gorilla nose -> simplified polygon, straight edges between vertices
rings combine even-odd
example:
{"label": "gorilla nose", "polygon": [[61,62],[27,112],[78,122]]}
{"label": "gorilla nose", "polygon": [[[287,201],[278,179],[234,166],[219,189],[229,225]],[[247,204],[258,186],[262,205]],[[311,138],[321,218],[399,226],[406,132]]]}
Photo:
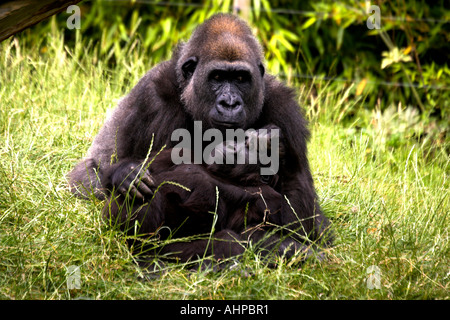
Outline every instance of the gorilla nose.
{"label": "gorilla nose", "polygon": [[218,105],[223,108],[226,109],[237,109],[242,106],[243,102],[242,101],[239,97],[227,96],[223,96],[219,98]]}

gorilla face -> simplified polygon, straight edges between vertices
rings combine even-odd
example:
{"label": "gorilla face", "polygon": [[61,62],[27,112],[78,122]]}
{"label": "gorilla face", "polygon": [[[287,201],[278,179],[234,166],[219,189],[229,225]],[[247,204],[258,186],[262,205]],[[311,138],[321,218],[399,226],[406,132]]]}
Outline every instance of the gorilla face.
{"label": "gorilla face", "polygon": [[199,26],[192,35],[189,41],[180,45],[174,55],[178,84],[181,91],[181,101],[187,113],[196,121],[202,121],[204,129],[215,128],[221,129],[234,128],[247,129],[254,125],[262,111],[265,92],[263,77],[264,73],[262,48],[245,22],[230,15],[217,15]]}
{"label": "gorilla face", "polygon": [[190,57],[182,66],[183,77],[189,82],[183,92],[182,97],[188,111],[193,116],[194,120],[202,120],[206,128],[210,127],[222,129],[233,128],[247,128],[252,125],[259,115],[261,111],[263,103],[263,84],[264,68],[261,63],[257,65],[244,61],[213,61],[202,64],[197,57]]}
{"label": "gorilla face", "polygon": [[245,124],[246,114],[244,107],[244,102],[243,98],[251,86],[251,73],[247,70],[241,67],[228,66],[224,66],[224,68],[212,70],[208,76],[209,85],[216,98],[214,106],[209,113],[209,117],[214,125],[221,127],[240,127]]}

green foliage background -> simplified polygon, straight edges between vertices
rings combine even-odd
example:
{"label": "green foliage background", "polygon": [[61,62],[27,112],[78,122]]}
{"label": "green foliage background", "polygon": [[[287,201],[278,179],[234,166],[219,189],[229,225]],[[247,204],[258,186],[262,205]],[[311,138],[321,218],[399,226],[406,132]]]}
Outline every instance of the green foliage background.
{"label": "green foliage background", "polygon": [[[346,99],[355,101],[355,107],[343,110],[339,121],[357,122],[357,126],[364,127],[367,123],[359,123],[367,112],[408,109],[405,128],[394,133],[407,139],[412,138],[418,141],[426,139],[441,143],[448,138],[450,118],[450,69],[448,65],[450,54],[450,10],[443,0],[428,3],[424,1],[376,1],[372,3],[380,7],[381,30],[369,29],[365,23],[374,12],[367,10],[366,1],[356,0],[330,1],[283,1],[253,0],[247,19],[265,49],[266,64],[270,72],[294,86],[305,86],[309,88],[309,103],[316,104],[318,99],[325,99],[318,92],[325,88],[335,92],[349,89]],[[169,57],[176,42],[187,40],[196,26],[216,12],[233,12],[233,0],[177,1],[156,1],[142,0],[130,1],[114,0],[109,1],[84,1],[79,4],[81,8],[81,30],[68,30],[65,23],[70,14],[62,13],[52,19],[26,31],[31,39],[30,44],[39,46],[42,54],[46,54],[46,35],[52,30],[64,30],[64,43],[70,47],[80,46],[75,58],[82,60],[87,50],[94,55],[94,63],[106,64],[110,69],[129,67],[143,56],[144,70]],[[123,78],[124,84],[134,83],[139,79]],[[381,67],[386,60],[387,67]]]}
{"label": "green foliage background", "polygon": [[[419,102],[413,96],[413,87],[417,91],[425,112],[441,119],[449,117],[450,71],[448,64],[450,56],[450,9],[443,0],[430,3],[425,1],[374,1],[370,4],[380,6],[381,30],[370,30],[365,23],[372,13],[366,10],[366,1],[356,0],[330,1],[318,1],[252,0],[248,20],[266,50],[267,65],[272,72],[295,83],[314,81],[320,86],[326,85],[328,79],[333,79],[332,86],[343,88],[366,79],[367,84],[363,91],[369,108],[373,108],[377,102],[383,107],[399,103],[419,107]],[[121,48],[140,46],[150,66],[169,57],[175,43],[188,38],[195,26],[217,12],[232,12],[233,1],[148,1],[144,0],[130,1],[84,1],[80,4],[82,11],[81,33],[85,41],[92,43],[92,47],[98,54],[99,60],[109,64],[124,64],[133,57],[121,55]],[[411,61],[404,63],[394,63],[387,68],[381,69],[382,53],[391,49],[379,33],[383,32],[395,47],[408,50]],[[44,23],[31,31],[37,40],[50,29],[50,25]],[[59,14],[58,19],[59,26],[64,26],[67,15]],[[75,33],[67,30],[66,40],[74,40]]]}
{"label": "green foliage background", "polygon": [[[197,25],[216,12],[232,10],[232,1],[85,1],[81,2],[81,30],[68,30],[66,21],[70,14],[64,12],[0,43],[0,299],[369,299],[449,299],[449,172],[450,161],[449,116],[449,11],[441,0],[430,4],[424,1],[376,1],[381,10],[382,31],[370,30],[366,27],[365,1],[253,1],[248,20],[266,50],[267,69],[296,88],[312,132],[309,151],[309,158],[322,208],[332,222],[336,237],[335,246],[327,251],[327,261],[312,261],[300,267],[281,259],[276,269],[266,268],[254,250],[248,249],[242,259],[243,269],[228,269],[218,273],[192,272],[184,264],[169,264],[160,277],[143,281],[142,272],[127,248],[124,236],[102,222],[100,211],[104,203],[98,200],[86,201],[74,198],[67,189],[66,174],[85,153],[102,124],[106,114],[152,66],[169,57],[175,42],[187,39]],[[382,269],[381,288],[373,291],[367,288],[367,268],[373,265]],[[71,264],[81,267],[81,289],[70,289],[67,284],[68,268]]]}

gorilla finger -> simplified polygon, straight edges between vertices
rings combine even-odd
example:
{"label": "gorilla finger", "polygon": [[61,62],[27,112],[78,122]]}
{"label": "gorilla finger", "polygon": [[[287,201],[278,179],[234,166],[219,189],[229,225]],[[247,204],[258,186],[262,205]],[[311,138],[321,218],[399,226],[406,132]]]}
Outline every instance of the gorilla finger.
{"label": "gorilla finger", "polygon": [[152,196],[153,194],[153,192],[143,180],[137,185],[138,191],[139,191],[143,194],[147,196]]}
{"label": "gorilla finger", "polygon": [[119,193],[125,196],[127,194],[128,190],[128,189],[123,186],[121,186],[118,190]]}
{"label": "gorilla finger", "polygon": [[135,198],[143,200],[144,198],[144,197],[137,188],[134,185],[130,187],[130,195],[135,197]]}
{"label": "gorilla finger", "polygon": [[155,187],[156,185],[154,180],[150,175],[146,173],[142,178],[141,181],[145,183],[148,187]]}

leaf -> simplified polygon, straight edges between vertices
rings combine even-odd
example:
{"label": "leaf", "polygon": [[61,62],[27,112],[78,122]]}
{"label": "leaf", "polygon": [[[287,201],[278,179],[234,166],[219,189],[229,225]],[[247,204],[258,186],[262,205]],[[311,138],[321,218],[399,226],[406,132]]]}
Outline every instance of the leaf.
{"label": "leaf", "polygon": [[367,83],[367,79],[365,78],[363,78],[358,85],[356,89],[356,94],[357,96],[362,94],[363,91]]}
{"label": "leaf", "polygon": [[342,26],[338,29],[337,36],[337,49],[338,51],[341,47],[343,41],[344,29]]}
{"label": "leaf", "polygon": [[313,17],[311,17],[303,24],[301,28],[302,30],[306,29],[315,23],[317,19],[314,15]]}
{"label": "leaf", "polygon": [[296,51],[295,50],[294,48],[289,41],[285,38],[281,36],[277,36],[277,39],[279,43],[283,45],[286,49],[292,52]]}
{"label": "leaf", "polygon": [[298,35],[292,32],[287,30],[282,29],[278,31],[280,32],[279,33],[286,37],[288,40],[293,41],[299,41],[300,39]]}
{"label": "leaf", "polygon": [[267,15],[271,18],[272,12],[269,1],[267,0],[261,0],[261,3],[263,6]]}
{"label": "leaf", "polygon": [[382,69],[394,63],[403,62],[401,61],[406,62],[412,61],[412,58],[404,53],[404,52],[408,50],[408,48],[401,50],[400,51],[398,47],[394,47],[391,51],[387,52],[386,51],[382,52],[382,56],[385,57],[382,61],[381,68]]}
{"label": "leaf", "polygon": [[253,11],[256,19],[259,20],[261,11],[261,1],[259,0],[254,0],[253,3]]}
{"label": "leaf", "polygon": [[406,55],[407,55],[411,52],[412,48],[412,46],[409,46],[403,50],[403,54]]}
{"label": "leaf", "polygon": [[382,59],[381,68],[382,69],[383,69],[390,65],[393,62],[389,59],[385,58],[386,59]]}

